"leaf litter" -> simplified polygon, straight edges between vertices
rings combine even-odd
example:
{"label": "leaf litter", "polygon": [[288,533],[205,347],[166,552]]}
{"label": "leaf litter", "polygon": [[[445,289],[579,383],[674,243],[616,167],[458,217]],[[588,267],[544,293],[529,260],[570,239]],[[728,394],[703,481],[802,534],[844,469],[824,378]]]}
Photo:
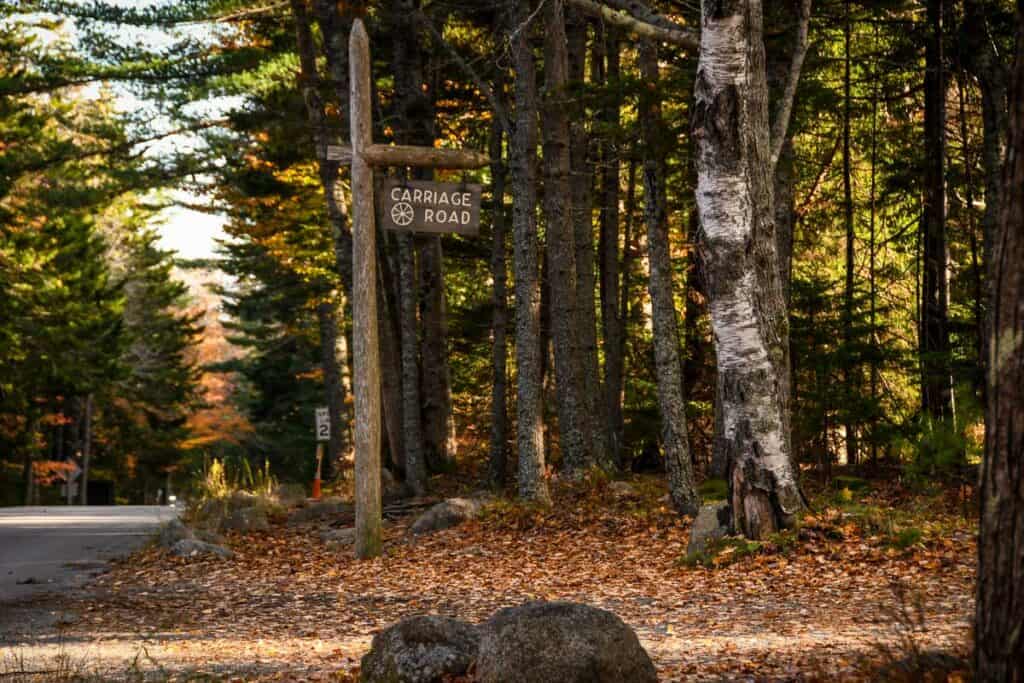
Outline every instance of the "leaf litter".
{"label": "leaf litter", "polygon": [[[170,681],[208,675],[227,680],[350,680],[356,673],[374,632],[404,617],[437,613],[479,623],[500,608],[538,599],[579,601],[613,611],[636,630],[664,680],[864,680],[877,662],[909,647],[966,655],[972,615],[976,551],[973,521],[930,506],[925,535],[908,547],[896,547],[875,527],[829,507],[807,515],[793,543],[765,543],[752,552],[724,552],[706,566],[690,567],[683,562],[690,526],[661,503],[656,487],[646,487],[641,500],[611,501],[601,490],[565,488],[552,508],[543,510],[500,500],[478,519],[428,536],[413,537],[406,532],[414,517],[404,517],[385,527],[385,555],[369,561],[355,561],[350,547],[330,548],[319,539],[330,520],[291,526],[278,522],[268,532],[228,536],[234,560],[180,559],[152,547],[118,563],[82,592],[60,598],[60,609],[78,615],[61,623],[61,642],[85,643],[96,658],[111,667],[133,649]],[[24,634],[22,651],[46,655],[49,641]],[[900,610],[898,597],[910,591],[918,602],[912,618]]]}

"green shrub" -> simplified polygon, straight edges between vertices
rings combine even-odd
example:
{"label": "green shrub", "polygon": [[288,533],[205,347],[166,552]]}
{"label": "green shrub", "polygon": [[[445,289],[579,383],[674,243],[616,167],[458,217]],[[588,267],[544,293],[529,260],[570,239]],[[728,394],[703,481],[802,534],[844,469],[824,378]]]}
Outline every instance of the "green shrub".
{"label": "green shrub", "polygon": [[868,490],[870,486],[869,482],[861,478],[848,475],[838,475],[832,481],[832,487],[838,490],[847,489],[852,492],[856,492]]}
{"label": "green shrub", "polygon": [[258,497],[268,499],[274,496],[279,481],[270,473],[269,462],[265,461],[263,467],[254,469],[247,459],[242,459],[233,473],[228,466],[228,461],[215,458],[206,464],[197,479],[196,486],[201,500],[223,500],[238,492],[248,493]]}

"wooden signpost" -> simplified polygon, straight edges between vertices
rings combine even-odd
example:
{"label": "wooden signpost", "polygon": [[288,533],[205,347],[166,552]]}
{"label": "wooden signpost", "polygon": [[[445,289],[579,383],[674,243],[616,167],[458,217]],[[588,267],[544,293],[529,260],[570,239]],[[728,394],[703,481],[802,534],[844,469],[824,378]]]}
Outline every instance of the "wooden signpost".
{"label": "wooden signpost", "polygon": [[[353,21],[349,44],[350,69],[351,149],[328,147],[326,157],[351,162],[351,177],[353,230],[353,352],[355,396],[355,552],[360,559],[380,555],[382,518],[380,482],[381,464],[380,446],[381,398],[377,302],[376,243],[374,208],[373,166],[397,166],[460,169],[480,168],[490,163],[489,156],[478,152],[427,147],[377,145],[372,142],[372,109],[369,40],[363,21],[358,18]],[[429,228],[421,195],[421,222],[416,223],[416,206],[410,206],[414,213],[406,228],[439,231]],[[474,193],[470,190],[471,216],[467,224],[479,225],[479,189]],[[434,213],[429,225],[452,224],[451,216],[446,212],[444,221],[437,221]],[[404,222],[409,217],[400,210],[400,220]],[[457,216],[461,228],[463,216]]]}

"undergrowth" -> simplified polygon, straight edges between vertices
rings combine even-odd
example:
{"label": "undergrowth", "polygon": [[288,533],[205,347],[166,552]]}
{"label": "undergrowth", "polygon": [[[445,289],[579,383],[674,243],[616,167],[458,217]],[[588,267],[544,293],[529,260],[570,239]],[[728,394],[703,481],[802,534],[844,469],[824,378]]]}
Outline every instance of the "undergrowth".
{"label": "undergrowth", "polygon": [[[945,490],[929,495],[910,495],[885,489],[881,485],[856,477],[844,475],[835,478],[812,499],[810,508],[799,519],[796,527],[757,541],[734,536],[708,540],[704,551],[681,556],[678,564],[688,567],[718,568],[757,557],[782,556],[806,552],[820,552],[837,543],[852,541],[890,553],[907,553],[933,546],[956,534],[971,533],[975,523],[963,517]],[[717,482],[700,489],[706,499],[717,490]]]}

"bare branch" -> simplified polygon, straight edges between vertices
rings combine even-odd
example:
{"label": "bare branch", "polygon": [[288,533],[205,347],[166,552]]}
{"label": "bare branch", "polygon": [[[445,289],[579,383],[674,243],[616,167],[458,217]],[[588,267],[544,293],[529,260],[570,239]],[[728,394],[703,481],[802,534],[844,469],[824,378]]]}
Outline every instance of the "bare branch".
{"label": "bare branch", "polygon": [[680,30],[685,31],[688,30],[670,20],[655,9],[638,0],[601,0],[610,7],[626,12],[639,20],[655,26],[669,30]]}
{"label": "bare branch", "polygon": [[771,131],[770,144],[770,161],[772,174],[774,174],[786,137],[802,65],[808,49],[809,43],[808,38],[811,9],[811,0],[801,0],[800,13],[797,38],[793,53],[788,76],[783,93],[780,99]]}
{"label": "bare branch", "polygon": [[[612,0],[607,4],[593,0],[566,0],[571,4],[584,13],[621,28],[639,38],[668,43],[692,50],[699,50],[699,37],[696,31],[678,25],[655,13],[641,3],[624,0]],[[624,10],[635,7],[643,17],[648,17],[658,23],[651,23]],[[609,7],[608,4],[614,5],[618,8]]]}

